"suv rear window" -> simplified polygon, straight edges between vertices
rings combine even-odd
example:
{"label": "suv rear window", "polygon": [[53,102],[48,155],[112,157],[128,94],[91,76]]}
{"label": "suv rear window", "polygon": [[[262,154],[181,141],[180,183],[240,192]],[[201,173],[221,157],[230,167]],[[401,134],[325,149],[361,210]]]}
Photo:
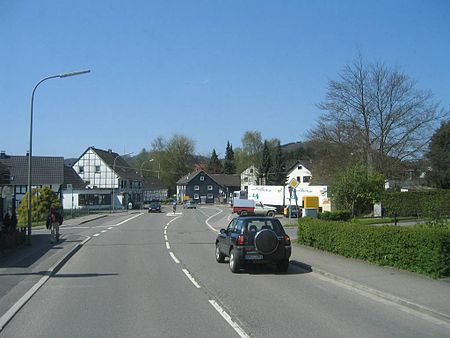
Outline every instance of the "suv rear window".
{"label": "suv rear window", "polygon": [[255,232],[255,233],[261,230],[266,229],[272,230],[278,235],[284,235],[284,229],[283,229],[281,224],[278,220],[272,219],[252,219],[248,220],[242,220],[244,224],[244,226],[246,230],[251,232]]}

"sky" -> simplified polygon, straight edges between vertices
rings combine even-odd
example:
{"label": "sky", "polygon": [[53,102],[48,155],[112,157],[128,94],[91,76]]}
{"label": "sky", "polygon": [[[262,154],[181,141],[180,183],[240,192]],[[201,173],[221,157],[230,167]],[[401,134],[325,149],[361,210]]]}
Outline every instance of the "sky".
{"label": "sky", "polygon": [[77,158],[90,146],[123,154],[132,152],[136,155],[144,148],[149,150],[154,139],[160,136],[168,140],[175,134],[182,134],[194,140],[197,154],[209,156],[214,148],[220,157],[224,157],[227,140],[236,148],[241,147],[241,139],[246,131],[259,131],[264,139],[279,138],[282,144],[305,140],[309,129],[313,128],[323,113],[317,106],[325,98],[328,82],[337,78],[343,67],[362,55],[367,63],[382,62],[403,72],[415,81],[418,88],[432,91],[435,101],[448,109],[450,102],[450,0],[315,1],[213,0],[172,1],[64,0],[0,0],[0,149],[10,155],[25,155],[29,148],[31,92],[38,81],[48,76],[90,68],[91,73],[74,77],[51,79],[40,84],[35,93],[33,120],[33,155]]}

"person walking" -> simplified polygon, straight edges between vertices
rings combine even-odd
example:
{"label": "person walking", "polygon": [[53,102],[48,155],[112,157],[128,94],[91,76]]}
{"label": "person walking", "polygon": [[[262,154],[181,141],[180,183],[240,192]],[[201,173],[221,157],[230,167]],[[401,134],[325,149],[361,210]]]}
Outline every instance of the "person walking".
{"label": "person walking", "polygon": [[53,208],[52,208],[47,218],[47,229],[51,229],[51,241],[52,243],[59,242],[60,233],[59,232],[59,228],[63,221],[62,215]]}
{"label": "person walking", "polygon": [[173,204],[173,213],[177,212],[176,211],[177,203],[174,199]]}

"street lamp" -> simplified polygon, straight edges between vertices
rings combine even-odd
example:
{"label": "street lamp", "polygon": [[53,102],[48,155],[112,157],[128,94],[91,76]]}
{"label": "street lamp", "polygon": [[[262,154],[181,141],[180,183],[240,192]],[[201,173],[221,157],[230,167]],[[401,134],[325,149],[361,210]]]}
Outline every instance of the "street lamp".
{"label": "street lamp", "polygon": [[150,159],[148,160],[144,160],[140,167],[140,172],[142,177],[143,177],[142,168],[143,170],[143,165],[147,162],[153,162],[154,160],[155,159]]}
{"label": "street lamp", "polygon": [[60,74],[46,77],[40,80],[35,86],[32,92],[31,101],[30,124],[29,141],[28,164],[28,225],[27,244],[31,246],[31,232],[32,218],[31,220],[32,212],[31,206],[32,198],[32,173],[31,175],[32,169],[32,143],[33,121],[33,114],[34,98],[35,92],[38,86],[43,82],[50,79],[61,78],[86,74],[91,72],[89,70],[84,70],[80,71]]}
{"label": "street lamp", "polygon": [[[114,199],[115,195],[114,189],[115,185],[115,179],[113,180],[112,189],[112,201],[111,199],[112,207],[112,213],[114,213],[115,207]],[[113,171],[112,175],[115,176],[115,166],[117,158],[118,158],[122,155],[116,155],[113,162]],[[128,153],[121,156],[125,156],[133,154],[133,152]]]}

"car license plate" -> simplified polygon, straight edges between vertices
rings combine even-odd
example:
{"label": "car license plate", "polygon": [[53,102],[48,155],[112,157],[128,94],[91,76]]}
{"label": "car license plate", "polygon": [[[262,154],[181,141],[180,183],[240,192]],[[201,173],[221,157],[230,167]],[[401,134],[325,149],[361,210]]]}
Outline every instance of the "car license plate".
{"label": "car license plate", "polygon": [[245,255],[245,259],[248,260],[261,260],[263,259],[263,255],[255,254],[247,254],[249,255]]}

